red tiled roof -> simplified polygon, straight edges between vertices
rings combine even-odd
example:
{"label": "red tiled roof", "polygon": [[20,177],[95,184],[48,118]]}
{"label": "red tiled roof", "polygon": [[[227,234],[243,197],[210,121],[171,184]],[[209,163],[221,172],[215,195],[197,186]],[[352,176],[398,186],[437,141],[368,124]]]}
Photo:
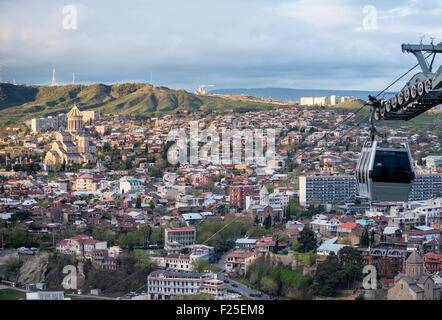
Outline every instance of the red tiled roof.
{"label": "red tiled roof", "polygon": [[352,222],[347,222],[345,223],[339,227],[341,228],[345,228],[352,229],[356,228],[357,224],[358,223]]}
{"label": "red tiled roof", "polygon": [[230,253],[232,254],[228,254],[227,257],[234,258],[246,258],[250,257],[254,255],[254,253]]}
{"label": "red tiled roof", "polygon": [[62,240],[61,241],[56,244],[58,245],[67,245],[68,244],[68,240],[66,239]]}
{"label": "red tiled roof", "polygon": [[79,240],[88,239],[92,237],[87,235],[82,234],[84,235],[79,235],[69,238],[72,240]]}

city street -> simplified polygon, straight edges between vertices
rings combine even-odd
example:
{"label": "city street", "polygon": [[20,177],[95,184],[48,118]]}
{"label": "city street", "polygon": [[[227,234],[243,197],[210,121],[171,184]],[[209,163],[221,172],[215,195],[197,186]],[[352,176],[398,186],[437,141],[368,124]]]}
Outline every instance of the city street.
{"label": "city street", "polygon": [[242,295],[250,299],[257,300],[267,300],[271,298],[267,295],[263,294],[262,295],[261,297],[252,297],[251,294],[256,294],[260,292],[258,291],[257,291],[234,280],[228,277],[225,277],[224,274],[223,270],[225,270],[225,262],[227,254],[228,254],[234,250],[230,250],[222,255],[220,259],[218,261],[218,265],[222,271],[217,274],[219,280],[226,280],[229,282],[225,284],[227,288],[227,289],[233,291]]}

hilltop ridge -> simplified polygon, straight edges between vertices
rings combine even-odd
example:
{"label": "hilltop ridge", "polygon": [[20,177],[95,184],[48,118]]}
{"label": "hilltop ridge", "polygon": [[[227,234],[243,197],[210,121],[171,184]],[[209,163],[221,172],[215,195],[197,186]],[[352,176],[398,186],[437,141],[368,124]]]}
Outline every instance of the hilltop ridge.
{"label": "hilltop ridge", "polygon": [[236,100],[223,97],[196,95],[183,90],[175,90],[160,86],[154,86],[144,83],[130,83],[106,85],[100,83],[88,85],[39,86],[14,85],[7,83],[0,83],[0,125],[5,125],[22,122],[34,118],[45,117],[66,112],[75,104],[82,110],[97,110],[104,114],[127,114],[145,118],[158,114],[218,110],[232,110],[238,112],[253,110],[273,109],[273,104],[247,99]]}

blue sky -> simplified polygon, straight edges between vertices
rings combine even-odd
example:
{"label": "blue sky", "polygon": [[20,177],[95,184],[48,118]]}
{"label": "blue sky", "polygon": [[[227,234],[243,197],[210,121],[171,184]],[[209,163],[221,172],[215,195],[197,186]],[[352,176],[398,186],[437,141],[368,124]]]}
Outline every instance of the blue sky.
{"label": "blue sky", "polygon": [[[401,52],[400,44],[407,43],[429,42],[431,37],[435,37],[435,43],[442,42],[442,0],[377,1],[347,0],[215,0],[111,1],[96,0],[87,2],[0,0],[0,59],[3,81],[32,84],[51,84],[52,65],[56,66],[57,83],[64,84],[71,82],[74,71],[77,83],[92,83],[149,82],[152,69],[153,83],[175,88],[194,90],[201,84],[212,84],[214,89],[242,87],[269,87],[380,90],[415,63],[415,57]],[[72,5],[77,9],[77,30],[63,29],[63,6]],[[363,10],[368,4],[376,9],[376,28],[363,28],[369,14]]]}

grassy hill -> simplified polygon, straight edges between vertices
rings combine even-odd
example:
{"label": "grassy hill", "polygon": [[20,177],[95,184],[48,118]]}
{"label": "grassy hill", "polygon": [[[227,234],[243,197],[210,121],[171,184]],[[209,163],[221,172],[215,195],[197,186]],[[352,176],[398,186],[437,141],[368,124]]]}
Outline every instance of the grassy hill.
{"label": "grassy hill", "polygon": [[250,101],[240,101],[219,97],[194,95],[183,90],[173,90],[163,87],[140,83],[131,83],[108,85],[101,84],[83,85],[47,86],[32,86],[14,85],[6,83],[0,83],[0,126],[19,123],[34,118],[45,117],[66,112],[75,104],[82,110],[98,110],[103,114],[128,114],[145,118],[155,115],[188,111],[234,110],[236,112],[241,112],[253,110],[273,109],[273,104]]}

